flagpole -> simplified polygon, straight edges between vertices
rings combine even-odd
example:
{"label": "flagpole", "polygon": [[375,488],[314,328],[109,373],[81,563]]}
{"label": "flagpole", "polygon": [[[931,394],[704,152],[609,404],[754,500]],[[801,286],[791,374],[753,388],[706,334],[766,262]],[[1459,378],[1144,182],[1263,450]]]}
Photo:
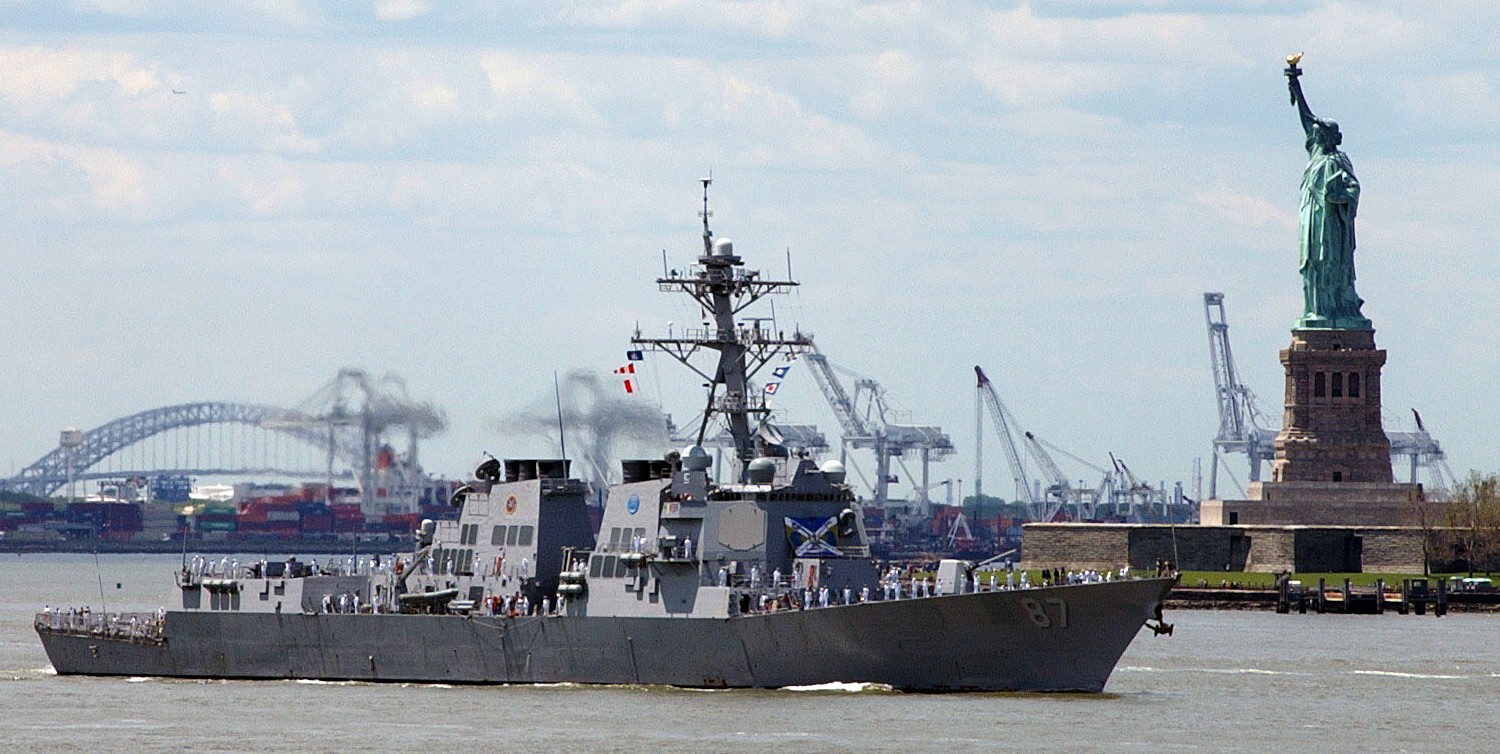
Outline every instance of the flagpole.
{"label": "flagpole", "polygon": [[556,401],[559,432],[559,440],[561,456],[563,460],[567,459],[562,411],[560,399],[560,389],[558,375],[556,370],[554,370],[554,389]]}

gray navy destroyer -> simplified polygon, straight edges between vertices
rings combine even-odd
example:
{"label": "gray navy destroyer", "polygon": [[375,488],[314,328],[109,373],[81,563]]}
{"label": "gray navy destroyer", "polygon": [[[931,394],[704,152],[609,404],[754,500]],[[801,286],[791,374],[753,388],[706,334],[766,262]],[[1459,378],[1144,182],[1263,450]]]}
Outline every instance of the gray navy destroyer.
{"label": "gray navy destroyer", "polygon": [[[765,328],[766,320],[740,316],[755,301],[798,285],[745,270],[730,241],[711,232],[705,183],[702,254],[686,272],[664,272],[659,289],[689,294],[706,312],[704,327],[664,338],[633,336],[634,351],[665,353],[700,374],[708,390],[698,444],[653,460],[623,461],[623,483],[610,487],[597,536],[589,519],[587,485],[571,477],[567,460],[487,460],[454,496],[458,520],[421,523],[415,551],[387,558],[330,563],[187,561],[176,575],[174,606],[149,614],[93,614],[50,610],[36,616],[36,631],[59,674],[469,683],[655,684],[688,687],[780,687],[860,681],[919,691],[1101,691],[1122,654],[1144,625],[1163,633],[1161,606],[1174,578],[1113,578],[1032,587],[981,579],[965,561],[943,560],[933,579],[883,570],[871,559],[860,506],[838,461],[818,463],[780,448],[757,373],[812,346],[808,335]],[[700,444],[710,427],[726,429],[733,440],[732,483],[715,482],[712,459]]]}

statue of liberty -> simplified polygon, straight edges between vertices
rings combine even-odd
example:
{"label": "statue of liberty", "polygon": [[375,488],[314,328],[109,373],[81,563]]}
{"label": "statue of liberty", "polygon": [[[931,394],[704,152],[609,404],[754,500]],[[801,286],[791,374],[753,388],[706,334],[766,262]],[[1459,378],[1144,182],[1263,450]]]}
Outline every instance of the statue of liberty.
{"label": "statue of liberty", "polygon": [[1299,329],[1333,329],[1372,330],[1372,323],[1359,311],[1363,302],[1355,292],[1355,221],[1360,189],[1349,157],[1337,148],[1343,139],[1336,121],[1317,118],[1308,107],[1298,79],[1302,72],[1297,66],[1301,54],[1288,56],[1285,73],[1288,77],[1292,103],[1296,105],[1306,136],[1305,144],[1309,157],[1302,179],[1300,207],[1301,251],[1299,269],[1303,277],[1304,313],[1297,323]]}

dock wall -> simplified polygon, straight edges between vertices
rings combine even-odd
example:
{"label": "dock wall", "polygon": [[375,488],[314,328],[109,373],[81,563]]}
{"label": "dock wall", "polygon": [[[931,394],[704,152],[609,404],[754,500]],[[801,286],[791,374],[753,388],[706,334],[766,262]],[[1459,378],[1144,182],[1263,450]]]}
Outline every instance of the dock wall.
{"label": "dock wall", "polygon": [[1026,568],[1051,568],[1112,570],[1128,564],[1133,570],[1154,569],[1157,559],[1172,561],[1178,570],[1276,572],[1358,572],[1423,573],[1422,529],[1410,527],[1230,526],[1131,524],[1036,523],[1023,526],[1022,565]]}

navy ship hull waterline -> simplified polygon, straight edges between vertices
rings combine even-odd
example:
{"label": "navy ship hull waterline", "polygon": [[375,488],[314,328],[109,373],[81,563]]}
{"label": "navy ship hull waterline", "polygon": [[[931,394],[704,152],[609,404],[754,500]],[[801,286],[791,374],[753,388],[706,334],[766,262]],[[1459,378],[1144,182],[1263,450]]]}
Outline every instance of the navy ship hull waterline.
{"label": "navy ship hull waterline", "polygon": [[900,689],[928,691],[1101,691],[1121,655],[1171,587],[1171,579],[1140,579],[1117,582],[884,601],[720,619],[439,616],[421,615],[167,612],[161,638],[119,639],[44,629],[40,633],[48,655],[59,674],[466,683],[542,683],[637,684],[694,687],[781,687],[846,682],[876,682]]}
{"label": "navy ship hull waterline", "polygon": [[[631,336],[630,363],[649,353],[674,359],[700,376],[708,393],[694,443],[660,458],[622,461],[621,482],[609,487],[597,533],[585,503],[594,493],[571,475],[567,459],[487,459],[453,496],[457,521],[422,521],[414,552],[383,559],[351,558],[319,566],[295,561],[183,561],[174,608],[144,615],[99,615],[85,610],[43,611],[35,629],[59,674],[415,682],[640,684],[694,687],[777,687],[866,682],[919,691],[1099,691],[1142,626],[1169,633],[1160,611],[1175,578],[1056,573],[1037,586],[963,560],[941,560],[934,573],[882,566],[872,560],[862,510],[839,460],[821,462],[783,444],[771,400],[776,384],[754,382],[763,371],[779,379],[799,355],[815,350],[811,335],[778,325],[775,316],[739,318],[758,299],[798,285],[745,269],[730,240],[713,236],[704,180],[703,252],[682,272],[665,269],[657,288],[690,295],[704,325],[661,337]],[[702,444],[711,428],[729,436],[733,457],[715,462]]]}

